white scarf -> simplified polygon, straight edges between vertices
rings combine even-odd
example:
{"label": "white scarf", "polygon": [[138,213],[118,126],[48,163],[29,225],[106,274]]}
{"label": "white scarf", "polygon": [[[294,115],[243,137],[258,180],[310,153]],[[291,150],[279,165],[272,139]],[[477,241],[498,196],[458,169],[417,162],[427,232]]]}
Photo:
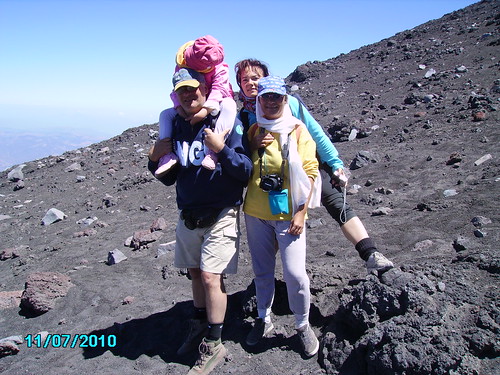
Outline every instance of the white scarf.
{"label": "white scarf", "polygon": [[[303,168],[303,164],[298,153],[297,146],[297,141],[296,137],[287,137],[297,125],[305,125],[299,120],[292,115],[289,105],[285,104],[283,113],[281,117],[277,119],[271,120],[265,118],[262,112],[258,98],[257,97],[256,110],[256,114],[258,125],[268,131],[280,134],[280,143],[282,147],[287,143],[287,138],[290,140],[289,145],[288,159],[293,215],[296,213],[299,207],[307,202],[311,189],[311,183],[306,173]],[[321,178],[319,172],[314,183],[312,196],[309,201],[308,208],[320,207],[321,191]]]}

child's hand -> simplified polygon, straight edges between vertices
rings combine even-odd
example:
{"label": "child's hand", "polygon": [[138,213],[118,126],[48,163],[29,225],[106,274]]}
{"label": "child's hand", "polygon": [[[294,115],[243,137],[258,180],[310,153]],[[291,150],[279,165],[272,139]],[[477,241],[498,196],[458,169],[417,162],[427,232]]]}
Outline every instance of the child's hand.
{"label": "child's hand", "polygon": [[224,148],[225,144],[225,137],[230,131],[230,129],[227,129],[221,133],[215,133],[210,129],[205,127],[204,132],[205,134],[204,143],[209,149],[216,153],[218,153]]}
{"label": "child's hand", "polygon": [[189,120],[191,125],[193,125],[203,120],[209,113],[208,109],[204,108],[201,109],[195,114],[191,117],[185,119]]}

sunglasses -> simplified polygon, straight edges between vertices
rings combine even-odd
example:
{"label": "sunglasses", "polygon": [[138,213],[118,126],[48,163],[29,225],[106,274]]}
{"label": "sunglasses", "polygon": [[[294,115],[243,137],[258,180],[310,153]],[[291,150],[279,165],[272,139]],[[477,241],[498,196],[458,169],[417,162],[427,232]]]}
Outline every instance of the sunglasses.
{"label": "sunglasses", "polygon": [[199,87],[185,86],[181,86],[180,88],[174,92],[181,93],[181,94],[187,92],[191,93],[196,91],[198,88]]}
{"label": "sunglasses", "polygon": [[266,93],[260,96],[265,100],[270,101],[279,101],[283,100],[284,96],[276,93]]}

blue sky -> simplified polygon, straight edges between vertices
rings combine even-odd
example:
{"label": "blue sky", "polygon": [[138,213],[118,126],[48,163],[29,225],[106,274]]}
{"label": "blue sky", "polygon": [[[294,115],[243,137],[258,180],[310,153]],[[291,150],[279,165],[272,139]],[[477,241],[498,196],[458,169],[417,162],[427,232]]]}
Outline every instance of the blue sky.
{"label": "blue sky", "polygon": [[224,45],[227,61],[232,70],[236,62],[244,58],[252,57],[267,61],[273,74],[287,76],[299,65],[308,61],[325,60],[378,41],[477,2],[473,0],[294,0],[216,1],[102,0],[72,0],[58,1],[0,0],[0,130],[47,131],[62,130],[103,139],[119,134],[128,128],[156,122],[161,110],[172,105],[169,97],[176,50],[185,42],[207,34],[213,35]]}

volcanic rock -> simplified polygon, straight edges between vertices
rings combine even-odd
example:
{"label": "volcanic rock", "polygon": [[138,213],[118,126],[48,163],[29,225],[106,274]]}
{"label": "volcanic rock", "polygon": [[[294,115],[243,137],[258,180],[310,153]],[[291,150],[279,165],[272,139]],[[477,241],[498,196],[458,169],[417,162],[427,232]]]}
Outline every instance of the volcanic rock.
{"label": "volcanic rock", "polygon": [[72,285],[68,276],[55,272],[37,272],[29,275],[26,281],[25,288],[21,298],[21,305],[36,314],[41,314],[45,313],[54,307],[58,299],[65,296]]}

